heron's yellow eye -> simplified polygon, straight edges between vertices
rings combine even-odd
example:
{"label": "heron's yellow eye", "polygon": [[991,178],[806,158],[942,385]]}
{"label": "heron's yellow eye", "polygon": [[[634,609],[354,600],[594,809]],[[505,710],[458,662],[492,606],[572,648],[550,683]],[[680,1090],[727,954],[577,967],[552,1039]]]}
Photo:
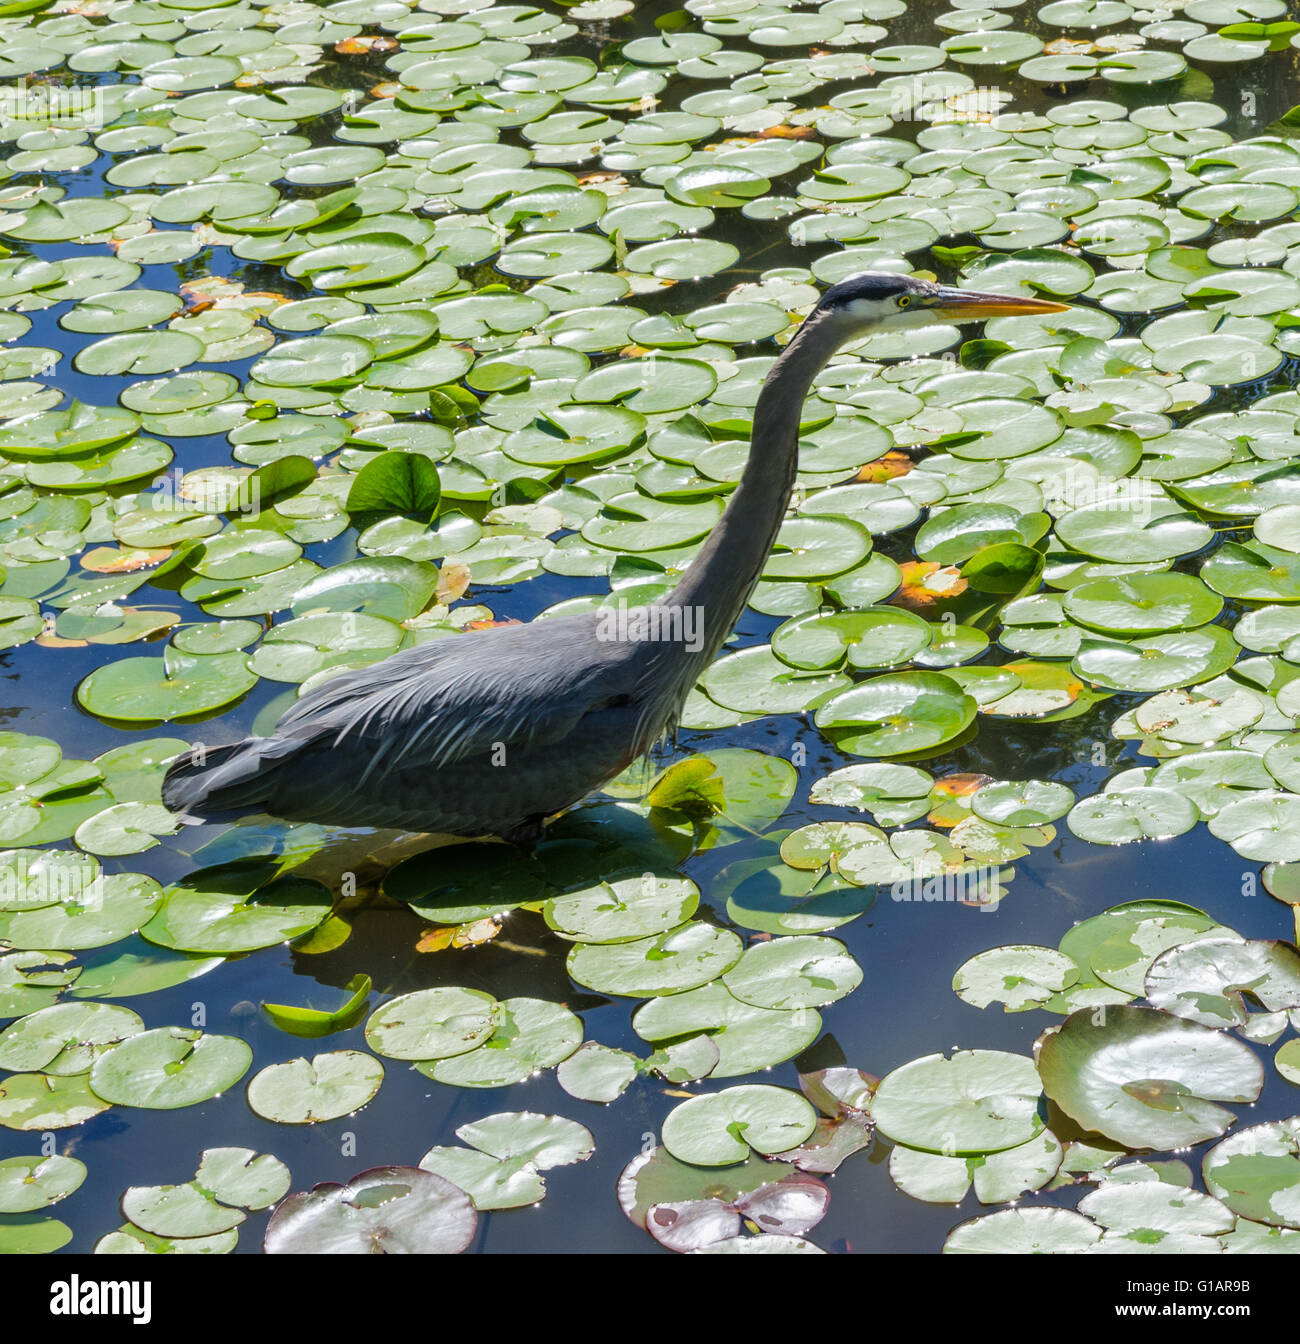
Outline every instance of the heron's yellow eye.
{"label": "heron's yellow eye", "polygon": [[901,296],[897,301],[897,305],[900,310],[909,306],[911,302],[911,298],[908,296]]}

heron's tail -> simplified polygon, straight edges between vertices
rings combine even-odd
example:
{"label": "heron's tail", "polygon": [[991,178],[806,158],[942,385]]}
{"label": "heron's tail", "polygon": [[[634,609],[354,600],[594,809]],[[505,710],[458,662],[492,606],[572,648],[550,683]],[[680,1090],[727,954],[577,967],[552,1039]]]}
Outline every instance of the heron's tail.
{"label": "heron's tail", "polygon": [[178,757],[167,770],[162,787],[163,804],[185,824],[199,824],[263,810],[271,789],[273,773],[284,748],[273,739],[252,737],[233,744],[194,748]]}

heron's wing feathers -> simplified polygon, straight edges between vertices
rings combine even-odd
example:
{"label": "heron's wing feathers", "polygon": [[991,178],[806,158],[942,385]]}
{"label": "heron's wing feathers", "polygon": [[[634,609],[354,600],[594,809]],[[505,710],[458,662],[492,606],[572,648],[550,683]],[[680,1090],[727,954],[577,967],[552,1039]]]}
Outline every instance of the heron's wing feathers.
{"label": "heron's wing feathers", "polygon": [[585,715],[632,693],[639,681],[634,667],[613,648],[594,642],[586,621],[554,620],[528,626],[506,627],[443,639],[400,653],[375,666],[333,678],[295,704],[279,721],[274,737],[363,750],[367,759],[364,777],[381,776],[408,764],[435,769],[490,752],[500,743],[531,744],[562,741]]}

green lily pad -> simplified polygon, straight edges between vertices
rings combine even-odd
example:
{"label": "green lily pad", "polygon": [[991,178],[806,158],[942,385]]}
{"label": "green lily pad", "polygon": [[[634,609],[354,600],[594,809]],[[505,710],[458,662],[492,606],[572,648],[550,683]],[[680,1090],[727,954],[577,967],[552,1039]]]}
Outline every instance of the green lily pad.
{"label": "green lily pad", "polygon": [[366,1041],[376,1052],[391,1058],[422,1060],[447,1058],[473,1050],[489,1039],[497,1028],[500,1018],[499,1004],[491,995],[480,991],[448,987],[417,991],[392,999],[373,1013],[366,1027]]}
{"label": "green lily pad", "polygon": [[699,921],[691,921],[664,933],[617,943],[594,944],[580,942],[573,947],[566,958],[566,970],[575,981],[597,992],[635,997],[679,993],[703,986],[725,973],[740,959],[742,944],[735,934]]}
{"label": "green lily pad", "polygon": [[59,1003],[21,1017],[0,1033],[0,1067],[16,1072],[40,1071],[56,1077],[84,1074],[103,1053],[123,1040],[144,1030],[143,1020],[129,1009],[114,1005],[91,1003]]}
{"label": "green lily pad", "polygon": [[816,937],[787,937],[751,946],[732,969],[723,976],[722,982],[735,998],[758,1007],[777,1009],[820,1007],[844,997],[861,983],[862,971],[845,946],[834,939]]}
{"label": "green lily pad", "polygon": [[587,1042],[557,1066],[556,1079],[568,1095],[583,1100],[602,1103],[614,1102],[637,1077],[639,1060],[633,1055],[595,1042]]}
{"label": "green lily pad", "polygon": [[540,1070],[553,1067],[571,1055],[582,1042],[582,1021],[562,1005],[523,997],[503,1000],[497,1006],[497,1026],[490,1039],[470,1051],[417,1064],[419,1071],[438,1081],[464,1087],[499,1087],[521,1082]]}
{"label": "green lily pad", "polygon": [[322,884],[290,875],[269,881],[268,865],[234,863],[200,870],[167,889],[160,909],[140,931],[148,941],[173,950],[195,953],[233,953],[273,946],[306,933],[324,921],[333,905],[330,894]]}
{"label": "green lily pad", "polygon": [[943,1254],[1084,1254],[1101,1239],[1102,1229],[1090,1219],[1071,1210],[1052,1207],[1031,1207],[1005,1210],[957,1224],[943,1245]]}
{"label": "green lily pad", "polygon": [[1069,987],[1079,979],[1080,971],[1072,958],[1053,949],[1029,945],[1008,945],[980,953],[964,962],[953,978],[953,990],[961,999],[981,1009],[999,1001],[1007,1012],[1017,1012],[1042,1006],[1054,995]]}
{"label": "green lily pad", "polygon": [[1075,803],[1067,818],[1070,829],[1081,838],[1096,843],[1116,845],[1146,839],[1166,839],[1189,831],[1200,818],[1195,805],[1182,794],[1168,788],[1143,788],[1108,791]]}
{"label": "green lily pad", "polygon": [[1263,1084],[1263,1068],[1248,1047],[1210,1029],[1154,1009],[1118,1005],[1107,1009],[1099,1022],[1089,1010],[1071,1014],[1060,1029],[1048,1033],[1040,1042],[1039,1067],[1047,1096],[1081,1126],[1136,1149],[1184,1147],[1223,1134],[1236,1117],[1217,1101],[1252,1102]]}
{"label": "green lily pad", "polygon": [[249,1108],[268,1120],[290,1124],[314,1124],[352,1114],[371,1101],[378,1091],[384,1076],[383,1064],[371,1056],[355,1050],[338,1050],[267,1066],[250,1079],[247,1091]]}
{"label": "green lily pad", "polygon": [[127,658],[108,664],[91,673],[77,688],[77,701],[90,712],[107,719],[134,722],[168,721],[206,713],[233,703],[255,684],[258,677],[246,668],[243,655],[238,652],[203,656],[188,655],[170,647],[162,657]]}
{"label": "green lily pad", "polygon": [[1177,945],[1161,953],[1146,971],[1146,997],[1153,1006],[1211,1027],[1244,1026],[1250,1016],[1242,996],[1245,990],[1269,1012],[1300,1007],[1300,955],[1291,945],[1280,942],[1205,937]]}
{"label": "green lily pad", "polygon": [[252,1051],[243,1041],[231,1036],[211,1035],[190,1028],[164,1027],[135,1034],[98,1057],[89,1074],[90,1088],[106,1102],[150,1109],[176,1109],[207,1100],[239,1081],[252,1062]]}
{"label": "green lily pad", "polygon": [[816,1111],[802,1096],[789,1090],[765,1085],[746,1085],[691,1099],[678,1105],[662,1123],[662,1140],[665,1148],[677,1159],[700,1166],[722,1166],[747,1160],[751,1150],[767,1155],[796,1147],[812,1134],[816,1121]]}
{"label": "green lily pad", "polygon": [[1275,1227],[1300,1228],[1300,1209],[1296,1206],[1300,1186],[1300,1127],[1294,1117],[1282,1121],[1256,1125],[1236,1132],[1210,1150],[1203,1161],[1203,1173],[1208,1190],[1242,1218]]}
{"label": "green lily pad", "polygon": [[431,1148],[420,1161],[420,1168],[438,1173],[467,1193],[479,1211],[521,1207],[538,1203],[547,1194],[542,1172],[589,1159],[596,1147],[586,1127],[559,1116],[547,1116],[529,1112],[509,1112],[488,1116],[457,1128],[456,1136],[469,1146],[464,1148],[443,1146]]}
{"label": "green lily pad", "polygon": [[0,1159],[0,1213],[8,1215],[32,1212],[49,1206],[65,1198],[81,1186],[87,1174],[86,1166],[77,1159],[59,1154],[29,1157],[23,1156]]}
{"label": "green lily pad", "polygon": [[548,900],[542,912],[548,926],[567,939],[586,944],[625,943],[674,929],[694,914],[699,902],[699,893],[694,883],[675,874],[657,874],[646,872],[615,876],[597,886],[560,894]]}
{"label": "green lily pad", "polygon": [[884,1076],[873,1098],[872,1114],[878,1127],[889,1137],[910,1147],[951,1156],[1001,1151],[1028,1142],[1045,1127],[1038,1114],[1040,1083],[1032,1061],[1021,1056],[996,1051],[966,1050],[950,1056],[932,1055],[916,1059]]}
{"label": "green lily pad", "polygon": [[952,679],[938,672],[913,672],[882,675],[822,701],[814,716],[817,724],[841,750],[864,756],[895,757],[936,748],[960,735],[974,720],[977,704]]}
{"label": "green lily pad", "polygon": [[641,1038],[657,1044],[705,1031],[719,1051],[719,1060],[710,1076],[718,1079],[741,1076],[768,1067],[796,1055],[815,1039],[821,1028],[821,1016],[815,1009],[775,1010],[745,1004],[730,993],[722,984],[714,982],[693,990],[653,998],[633,1014],[633,1028]]}

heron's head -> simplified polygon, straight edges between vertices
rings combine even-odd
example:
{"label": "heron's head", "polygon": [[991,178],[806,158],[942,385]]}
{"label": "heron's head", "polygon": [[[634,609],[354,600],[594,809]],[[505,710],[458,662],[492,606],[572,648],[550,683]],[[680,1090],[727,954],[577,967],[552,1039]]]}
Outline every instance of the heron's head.
{"label": "heron's head", "polygon": [[1046,314],[1067,311],[1068,305],[1041,299],[1009,296],[958,289],[911,276],[882,272],[870,272],[836,283],[825,292],[816,309],[825,319],[843,325],[846,335],[943,323],[977,321],[997,316]]}

